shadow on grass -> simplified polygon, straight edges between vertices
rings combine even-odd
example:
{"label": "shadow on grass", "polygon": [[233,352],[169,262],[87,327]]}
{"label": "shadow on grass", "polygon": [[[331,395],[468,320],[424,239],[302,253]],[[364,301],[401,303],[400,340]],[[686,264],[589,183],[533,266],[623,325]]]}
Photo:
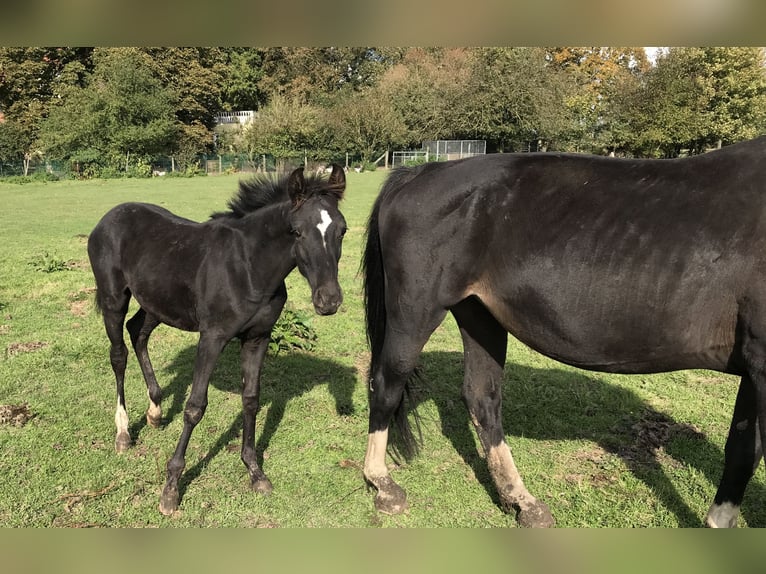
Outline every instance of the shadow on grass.
{"label": "shadow on grass", "polygon": [[[256,451],[259,465],[263,466],[263,453],[267,448],[283,417],[287,403],[318,385],[326,384],[335,401],[336,411],[339,415],[350,415],[354,413],[352,397],[357,380],[355,369],[346,367],[335,362],[298,352],[292,353],[268,354],[262,367],[260,405],[259,414],[263,412],[263,407],[268,406],[265,422],[256,417]],[[178,416],[182,417],[187,395],[191,385],[196,351],[196,346],[189,346],[181,351],[165,371],[172,373],[172,380],[166,385],[160,381],[163,391],[163,426]],[[239,341],[232,341],[226,347],[219,358],[210,380],[211,387],[241,396],[241,381]],[[243,416],[241,410],[227,430],[223,432],[204,457],[192,467],[185,470],[179,482],[179,489],[181,501],[188,485],[197,478],[212,459],[236,439],[241,438]],[[131,425],[129,431],[132,437],[136,438],[146,425],[145,417],[141,417]]]}
{"label": "shadow on grass", "polygon": [[[671,417],[653,408],[633,391],[599,380],[598,375],[560,369],[536,369],[509,363],[505,369],[505,384],[503,388],[503,426],[512,449],[514,436],[544,440],[587,440],[595,442],[605,451],[621,458],[634,476],[647,485],[684,528],[700,526],[704,518],[687,505],[660,463],[685,465],[696,469],[717,487],[723,468],[723,451],[704,436],[704,430],[675,422]],[[462,400],[463,354],[456,352],[425,352],[421,358],[421,378],[415,381],[415,400],[433,400],[438,411],[443,433],[474,473],[494,502],[500,504],[485,461],[477,450],[471,421]],[[752,482],[749,487],[742,509],[743,516],[750,527],[766,527],[761,508],[766,500],[766,492],[762,485]],[[585,474],[601,461],[596,448],[594,453],[583,453],[582,464],[570,470],[574,476]],[[596,479],[608,480],[608,472],[594,474]],[[524,467],[520,465],[520,472],[524,477]]]}

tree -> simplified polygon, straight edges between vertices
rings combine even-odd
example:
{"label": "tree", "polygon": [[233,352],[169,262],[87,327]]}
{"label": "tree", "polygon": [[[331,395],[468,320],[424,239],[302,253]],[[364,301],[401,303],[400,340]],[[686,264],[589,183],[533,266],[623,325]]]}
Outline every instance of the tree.
{"label": "tree", "polygon": [[[467,93],[472,81],[472,57],[470,50],[462,48],[451,49],[443,48],[409,48],[398,61],[383,74],[379,83],[380,96],[402,119],[407,128],[406,143],[418,147],[422,141],[456,137],[472,133],[473,129],[469,120],[464,121],[463,113],[470,104]],[[394,141],[400,137],[396,134]]]}
{"label": "tree", "polygon": [[133,48],[99,48],[93,53],[94,71],[87,78],[86,85],[82,87],[75,85],[61,86],[61,102],[51,107],[49,116],[41,127],[41,145],[51,157],[87,165],[96,170],[100,167],[129,171],[132,157],[147,172],[149,158],[167,149],[176,138],[178,131],[170,96],[151,72],[146,55]]}
{"label": "tree", "polygon": [[0,135],[3,159],[9,162],[23,161],[23,174],[27,175],[31,159],[41,156],[41,150],[37,144],[39,129],[47,113],[51,99],[59,94],[58,87],[68,83],[75,84],[81,81],[92,50],[88,48],[56,48],[25,47],[21,48],[0,48],[0,108],[5,120],[0,129]]}
{"label": "tree", "polygon": [[464,120],[471,126],[476,137],[483,137],[494,142],[499,150],[516,149],[529,142],[536,142],[539,148],[546,149],[552,143],[565,138],[571,127],[571,112],[565,104],[575,87],[570,77],[552,64],[543,48],[480,48],[475,51],[474,66],[470,94],[466,99],[471,102],[470,108],[465,111]]}
{"label": "tree", "polygon": [[755,136],[766,129],[766,73],[763,50],[759,48],[706,48],[685,47],[670,49],[658,57],[656,64],[634,88],[625,92],[622,105],[615,106],[615,113],[621,116],[626,127],[625,147],[630,153],[659,157],[676,157],[684,150],[695,153]]}
{"label": "tree", "polygon": [[316,108],[300,101],[297,97],[275,95],[269,104],[260,111],[257,119],[246,126],[243,134],[251,161],[256,160],[256,156],[265,155],[273,155],[277,162],[277,169],[282,170],[287,159],[300,158],[307,154],[314,159],[314,151],[319,132],[319,114]]}
{"label": "tree", "polygon": [[354,47],[274,47],[263,49],[261,89],[264,93],[285,95],[315,105],[320,105],[339,90],[358,90],[375,85],[386,68],[401,57],[402,50],[395,48]]}
{"label": "tree", "polygon": [[178,121],[176,139],[167,151],[175,156],[181,169],[187,169],[198,155],[214,149],[213,131],[216,124],[215,116],[222,108],[222,93],[227,66],[227,53],[220,48],[188,47],[172,47],[170,48],[143,48],[142,51],[149,56],[148,62],[153,73],[159,80],[170,96],[175,115]]}
{"label": "tree", "polygon": [[621,138],[623,125],[611,111],[622,102],[625,93],[633,87],[642,75],[646,73],[650,66],[644,49],[639,47],[558,47],[549,49],[549,57],[553,66],[559,68],[573,80],[575,87],[565,99],[565,105],[571,113],[572,124],[564,145],[574,150],[601,153],[614,150],[617,146],[615,140]]}
{"label": "tree", "polygon": [[364,92],[346,93],[336,99],[333,106],[325,112],[326,124],[326,147],[337,154],[349,152],[360,155],[362,163],[369,163],[375,160],[377,155],[394,146],[403,145],[407,140],[407,128],[400,114],[396,111],[378,88],[370,88]]}
{"label": "tree", "polygon": [[755,137],[766,129],[766,65],[763,48],[751,47],[712,47],[704,49],[706,72],[711,79],[709,90],[709,109],[711,124],[706,143],[717,146]]}
{"label": "tree", "polygon": [[263,59],[263,54],[261,50],[253,48],[230,48],[223,51],[226,55],[226,67],[227,73],[223,74],[221,90],[222,108],[227,111],[248,110],[256,110],[266,103],[267,95],[260,85],[265,75],[262,67]]}

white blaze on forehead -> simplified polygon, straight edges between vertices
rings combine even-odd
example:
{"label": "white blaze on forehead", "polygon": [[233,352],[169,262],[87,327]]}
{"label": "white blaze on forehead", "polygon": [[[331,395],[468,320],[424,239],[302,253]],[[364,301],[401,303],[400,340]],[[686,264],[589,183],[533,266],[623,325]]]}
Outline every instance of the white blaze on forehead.
{"label": "white blaze on forehead", "polygon": [[329,225],[333,222],[329,214],[326,210],[321,210],[320,213],[321,218],[321,222],[316,226],[320,232],[323,240],[323,245],[326,250],[326,242],[325,235]]}

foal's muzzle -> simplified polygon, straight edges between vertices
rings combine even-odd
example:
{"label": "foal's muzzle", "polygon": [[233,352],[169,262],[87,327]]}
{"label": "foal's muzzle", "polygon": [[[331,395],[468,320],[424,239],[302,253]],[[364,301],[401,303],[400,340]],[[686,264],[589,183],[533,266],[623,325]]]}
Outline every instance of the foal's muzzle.
{"label": "foal's muzzle", "polygon": [[316,312],[320,315],[332,315],[337,311],[343,300],[343,296],[340,287],[336,286],[323,286],[316,289],[312,295],[312,301]]}

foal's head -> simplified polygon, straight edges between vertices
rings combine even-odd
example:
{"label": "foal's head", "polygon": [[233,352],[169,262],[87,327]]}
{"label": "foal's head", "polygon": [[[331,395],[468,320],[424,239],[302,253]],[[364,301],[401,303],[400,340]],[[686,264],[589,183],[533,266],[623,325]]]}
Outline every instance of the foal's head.
{"label": "foal's head", "polygon": [[336,312],[343,299],[341,287],[338,282],[338,263],[341,255],[342,241],[347,228],[345,220],[337,205],[345,192],[346,180],[343,168],[333,163],[331,176],[326,180],[312,177],[307,181],[304,177],[302,168],[297,169],[288,177],[287,190],[292,206],[289,216],[290,231],[294,238],[292,252],[300,272],[307,280],[312,290],[312,301],[317,313],[321,315],[329,315]]}

